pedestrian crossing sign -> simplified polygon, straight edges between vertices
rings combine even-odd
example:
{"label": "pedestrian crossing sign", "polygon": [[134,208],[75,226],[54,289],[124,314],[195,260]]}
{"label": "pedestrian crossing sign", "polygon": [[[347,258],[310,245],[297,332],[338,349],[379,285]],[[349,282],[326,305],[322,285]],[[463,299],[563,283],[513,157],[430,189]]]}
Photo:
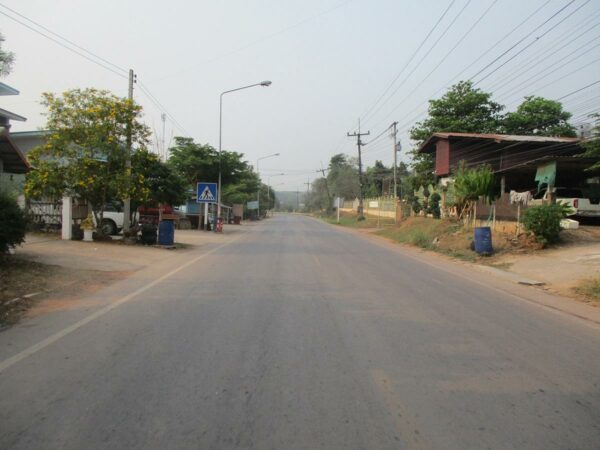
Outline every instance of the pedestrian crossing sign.
{"label": "pedestrian crossing sign", "polygon": [[197,182],[197,198],[196,203],[217,203],[217,183]]}

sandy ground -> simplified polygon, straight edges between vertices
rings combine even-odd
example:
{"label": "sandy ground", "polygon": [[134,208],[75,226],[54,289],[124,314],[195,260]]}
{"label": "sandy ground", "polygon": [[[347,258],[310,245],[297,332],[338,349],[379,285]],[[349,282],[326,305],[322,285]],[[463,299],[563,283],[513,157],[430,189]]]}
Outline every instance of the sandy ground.
{"label": "sandy ground", "polygon": [[600,277],[600,227],[585,226],[577,230],[563,232],[563,243],[553,248],[527,254],[506,254],[497,259],[497,265],[506,264],[505,270],[531,279],[543,282],[549,290],[571,297],[576,296],[572,289],[579,285],[582,280]]}
{"label": "sandy ground", "polygon": [[128,277],[139,270],[176,258],[219,242],[233,234],[239,233],[245,226],[250,227],[254,224],[239,226],[227,226],[224,234],[192,230],[177,230],[175,234],[176,249],[170,249],[138,245],[125,245],[121,241],[103,242],[64,241],[56,234],[28,234],[25,243],[16,249],[14,256],[0,268],[0,323],[15,323],[24,313],[31,316],[62,309],[78,308],[83,306],[79,300],[86,294],[94,292],[114,282]]}

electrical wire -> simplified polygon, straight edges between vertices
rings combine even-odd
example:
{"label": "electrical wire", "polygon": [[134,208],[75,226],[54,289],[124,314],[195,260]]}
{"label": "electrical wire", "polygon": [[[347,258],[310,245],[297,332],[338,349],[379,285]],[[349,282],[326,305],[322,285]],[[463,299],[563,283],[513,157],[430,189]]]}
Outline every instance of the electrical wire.
{"label": "electrical wire", "polygon": [[[461,76],[488,54],[531,19],[533,17],[539,13],[543,8],[549,4],[551,0],[548,0],[538,7],[523,20],[482,53],[470,64],[441,87],[432,94],[427,97],[429,98],[433,98],[443,91],[449,85]],[[419,113],[401,126],[402,131],[406,131],[408,126],[412,125],[417,120],[426,114],[427,110],[427,109]],[[405,120],[412,113],[428,104],[429,100],[426,100],[415,107],[403,116],[400,120]]]}
{"label": "electrical wire", "polygon": [[354,0],[346,0],[329,9],[305,18],[296,23],[291,25],[244,45],[225,53],[217,56],[192,65],[166,75],[158,79],[154,80],[156,82],[177,76],[183,73],[227,57],[240,52],[277,36],[299,27],[320,17],[328,14],[344,6],[353,1]]}
{"label": "electrical wire", "polygon": [[[445,61],[452,53],[474,29],[487,14],[491,9],[497,2],[497,0],[493,0],[491,4],[488,7],[471,26],[461,37],[456,43],[444,56],[432,70],[424,77],[421,80],[398,104],[397,106],[393,108],[383,120],[389,119],[390,116],[399,108],[403,105],[406,100],[416,92],[418,88],[422,86],[425,82]],[[468,6],[468,2],[466,6],[464,7]]]}
{"label": "electrical wire", "polygon": [[[64,48],[109,71],[120,77],[128,79],[128,70],[121,67],[70,40],[39,23],[12,9],[0,3],[0,6],[49,33],[49,35],[2,11],[0,13],[32,31],[50,40]],[[160,111],[165,113],[178,128],[189,136],[191,136],[167,110],[141,81],[138,85],[141,91],[157,106]],[[65,41],[67,45],[58,39]],[[69,44],[75,48],[69,47]]]}
{"label": "electrical wire", "polygon": [[[544,52],[540,53],[537,57],[528,60],[526,64],[522,65],[518,71],[509,71],[509,73],[487,88],[490,91],[496,91],[508,85],[528,72],[537,68],[540,61],[546,61],[548,55],[557,56],[559,52],[567,47],[592,30],[600,25],[600,22],[594,24],[578,35],[557,48],[552,44],[547,45],[549,48]],[[582,46],[583,47],[592,42],[597,42],[598,36],[595,37]],[[561,62],[564,57],[560,57]],[[560,62],[560,61],[553,63],[556,64]],[[599,10],[596,14],[600,14]],[[571,33],[570,29],[567,33]]]}
{"label": "electrical wire", "polygon": [[541,39],[574,14],[580,9],[587,4],[591,0],[586,0],[585,2],[549,29],[545,31],[542,35],[538,36],[530,43],[520,50],[515,54],[507,60],[486,75],[482,78],[477,81],[473,84],[475,86],[479,84],[504,66],[533,45],[539,42],[540,38]]}
{"label": "electrical wire", "polygon": [[[538,92],[555,83],[574,74],[579,72],[593,64],[600,61],[600,57],[594,60],[556,79],[540,87],[535,89],[532,93]],[[519,96],[515,97],[507,102],[507,104],[513,104],[516,100],[521,98],[520,94]]]}
{"label": "electrical wire", "polygon": [[193,136],[175,119],[175,118],[149,90],[142,82],[138,82],[138,86],[142,92],[146,95],[148,99],[156,105],[160,111],[164,112],[169,118],[175,126],[185,133],[189,137]]}
{"label": "electrical wire", "polygon": [[82,52],[70,47],[57,39],[49,35],[44,33],[39,30],[16,18],[0,10],[0,14],[1,14],[16,22],[34,32],[54,42],[64,48],[103,68],[107,70],[120,77],[127,79],[128,75],[120,72],[97,60],[96,60]]}
{"label": "electrical wire", "polygon": [[[513,87],[508,91],[501,91],[495,94],[500,98],[502,98],[511,92],[519,89],[523,90],[533,85],[546,78],[567,66],[571,65],[571,64],[600,46],[600,40],[594,40],[597,44],[586,51],[573,57],[563,62],[559,61],[544,68],[534,75],[530,77]],[[551,70],[550,69],[558,63],[562,63],[558,66]]]}
{"label": "electrical wire", "polygon": [[600,83],[600,79],[596,81],[591,83],[583,87],[569,93],[555,100],[559,101],[563,99],[575,94],[586,89],[599,83]]}
{"label": "electrical wire", "polygon": [[472,80],[475,78],[515,48],[524,41],[530,36],[550,21],[573,3],[576,0],[570,0],[570,2],[568,3],[543,22],[528,33],[522,38],[510,47],[489,63],[472,76],[468,78]]}
{"label": "electrical wire", "polygon": [[410,57],[409,59],[398,73],[391,81],[380,96],[376,101],[361,117],[364,120],[378,104],[382,100],[409,65],[420,50],[432,34],[437,28],[443,19],[454,4],[457,0],[452,0],[434,25]]}
{"label": "electrical wire", "polygon": [[405,77],[391,94],[387,98],[384,102],[380,104],[373,114],[375,114],[380,111],[383,106],[388,103],[398,91],[406,82],[420,66],[433,50],[439,42],[446,34],[452,27],[465,10],[470,4],[472,0],[468,0],[461,10],[457,13],[449,24],[442,33],[432,45],[429,49],[421,58],[406,77]]}

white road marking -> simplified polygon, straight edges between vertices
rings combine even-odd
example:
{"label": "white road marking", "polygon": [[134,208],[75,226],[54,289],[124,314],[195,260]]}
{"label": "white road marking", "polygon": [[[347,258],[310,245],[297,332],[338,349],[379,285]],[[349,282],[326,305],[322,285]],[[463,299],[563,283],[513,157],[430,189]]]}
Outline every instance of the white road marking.
{"label": "white road marking", "polygon": [[181,265],[173,270],[131,293],[119,299],[95,312],[58,332],[16,354],[0,362],[0,373],[1,373],[15,364],[40,351],[87,324],[91,322],[153,287],[182,270],[186,268],[207,256],[228,245],[240,238],[243,234],[221,245]]}

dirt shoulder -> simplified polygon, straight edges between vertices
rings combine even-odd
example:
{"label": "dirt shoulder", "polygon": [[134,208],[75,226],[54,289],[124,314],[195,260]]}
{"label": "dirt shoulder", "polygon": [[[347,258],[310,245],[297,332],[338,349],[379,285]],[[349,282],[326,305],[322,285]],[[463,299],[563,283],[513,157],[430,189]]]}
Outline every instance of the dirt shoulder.
{"label": "dirt shoulder", "polygon": [[137,245],[126,245],[120,241],[103,242],[63,241],[55,234],[28,234],[24,244],[16,249],[15,255],[5,256],[0,261],[0,326],[14,323],[25,315],[33,316],[59,310],[81,307],[79,300],[87,295],[125,278],[145,268],[162,263],[170,259],[176,259],[188,253],[219,242],[226,236],[240,232],[244,226],[228,226],[223,235],[219,234],[194,230],[177,230],[175,235],[176,249],[167,249]]}
{"label": "dirt shoulder", "polygon": [[[584,226],[577,230],[566,230],[561,233],[561,244],[544,250],[529,236],[494,232],[492,237],[495,254],[488,257],[478,255],[470,249],[473,238],[473,230],[461,226],[453,222],[421,217],[413,217],[406,219],[397,226],[390,224],[377,228],[376,223],[373,219],[357,223],[355,217],[347,216],[342,220],[340,225],[353,229],[358,232],[378,237],[399,244],[405,244],[429,251],[445,255],[454,259],[475,264],[485,269],[485,273],[523,284],[542,285],[546,291],[576,300],[594,306],[600,306],[600,227]],[[330,224],[335,222],[330,219],[326,219]]]}

